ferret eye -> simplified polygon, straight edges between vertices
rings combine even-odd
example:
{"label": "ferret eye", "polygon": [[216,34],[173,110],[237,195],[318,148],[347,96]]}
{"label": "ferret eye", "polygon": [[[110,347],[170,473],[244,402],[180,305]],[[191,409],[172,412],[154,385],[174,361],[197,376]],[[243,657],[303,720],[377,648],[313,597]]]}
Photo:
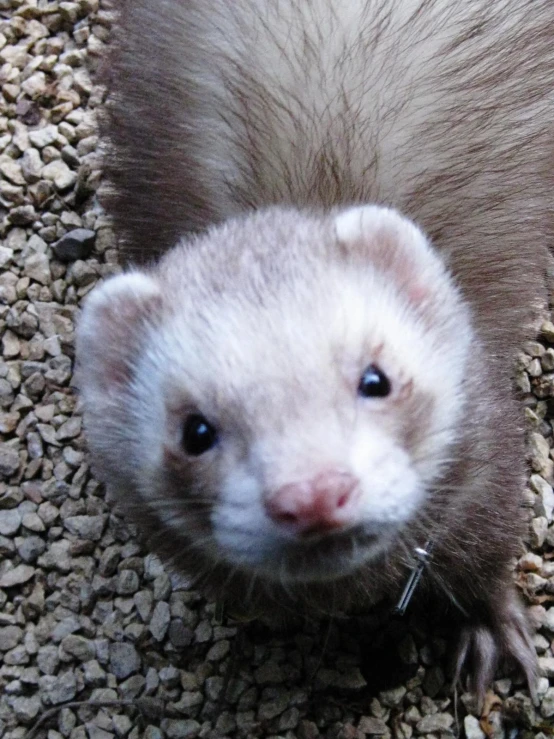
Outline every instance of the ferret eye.
{"label": "ferret eye", "polygon": [[370,365],[365,371],[361,378],[358,388],[358,395],[368,398],[373,397],[386,397],[391,392],[391,384],[387,377],[379,368],[374,365]]}
{"label": "ferret eye", "polygon": [[187,454],[194,456],[199,456],[203,454],[213,447],[217,441],[217,433],[215,429],[202,415],[195,414],[189,416],[185,422],[183,430],[183,445]]}

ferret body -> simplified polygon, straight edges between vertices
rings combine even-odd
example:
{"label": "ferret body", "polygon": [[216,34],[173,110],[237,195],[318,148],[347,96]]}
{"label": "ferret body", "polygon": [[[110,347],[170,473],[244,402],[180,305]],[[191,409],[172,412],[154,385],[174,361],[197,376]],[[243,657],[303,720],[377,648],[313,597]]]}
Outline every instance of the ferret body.
{"label": "ferret body", "polygon": [[174,566],[197,576],[206,589],[238,602],[349,611],[401,595],[416,548],[433,541],[433,558],[420,588],[434,590],[463,621],[457,667],[472,664],[474,686],[481,695],[502,655],[514,657],[532,681],[536,658],[508,565],[517,552],[525,455],[520,413],[510,388],[513,355],[532,330],[533,309],[544,296],[547,255],[552,240],[551,173],[554,66],[554,6],[545,0],[378,0],[312,0],[306,2],[255,0],[134,0],[124,6],[112,56],[108,171],[112,183],[111,208],[130,255],[142,261],[167,251],[158,263],[109,280],[88,298],[77,338],[89,442],[96,469],[161,554]]}

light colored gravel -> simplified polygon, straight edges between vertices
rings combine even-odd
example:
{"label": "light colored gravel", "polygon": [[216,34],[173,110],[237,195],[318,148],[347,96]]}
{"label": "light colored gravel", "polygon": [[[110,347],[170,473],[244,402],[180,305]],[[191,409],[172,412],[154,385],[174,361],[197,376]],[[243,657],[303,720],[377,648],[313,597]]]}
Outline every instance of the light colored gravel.
{"label": "light colored gravel", "polygon": [[[51,739],[164,739],[244,737],[356,739],[378,737],[446,739],[460,733],[471,739],[551,736],[554,723],[554,658],[551,645],[554,634],[554,466],[552,422],[554,407],[554,323],[549,322],[519,356],[517,381],[529,432],[529,484],[522,498],[529,525],[526,550],[514,572],[538,628],[535,642],[543,674],[539,686],[540,705],[534,708],[522,686],[508,677],[497,680],[490,695],[488,718],[479,721],[470,695],[460,694],[456,713],[445,675],[447,644],[438,634],[431,640],[413,617],[402,630],[379,614],[344,624],[311,623],[294,633],[271,635],[255,624],[217,623],[214,606],[167,573],[157,559],[143,550],[130,529],[115,515],[88,469],[79,405],[71,389],[74,325],[80,302],[99,278],[118,269],[115,236],[95,197],[101,177],[95,114],[105,92],[91,81],[87,65],[101,57],[114,16],[111,4],[100,0],[0,0],[0,318],[2,355],[0,365],[0,737],[22,739],[38,717],[59,706],[38,733]],[[371,632],[390,639],[368,659],[364,644]],[[389,669],[393,657],[399,665],[386,690],[373,687]]]}

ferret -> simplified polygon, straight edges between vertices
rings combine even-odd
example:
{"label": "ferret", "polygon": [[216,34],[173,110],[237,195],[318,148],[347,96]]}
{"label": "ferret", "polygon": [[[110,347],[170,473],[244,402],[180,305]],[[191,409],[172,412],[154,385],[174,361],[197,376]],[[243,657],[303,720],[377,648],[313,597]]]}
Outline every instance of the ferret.
{"label": "ferret", "polygon": [[123,5],[108,67],[111,92],[106,133],[109,206],[126,252],[138,264],[96,288],[86,301],[78,331],[77,353],[89,446],[94,467],[156,551],[175,569],[194,575],[205,592],[253,609],[358,612],[384,599],[397,601],[414,567],[414,551],[432,552],[415,595],[432,592],[438,610],[447,607],[460,623],[457,672],[469,668],[473,688],[481,698],[502,657],[513,658],[533,684],[536,658],[525,613],[512,581],[511,561],[520,551],[520,499],[526,473],[522,415],[511,387],[514,354],[533,334],[539,302],[545,300],[548,250],[552,242],[552,121],[554,117],[554,4],[548,0],[178,0],[133,0]]}

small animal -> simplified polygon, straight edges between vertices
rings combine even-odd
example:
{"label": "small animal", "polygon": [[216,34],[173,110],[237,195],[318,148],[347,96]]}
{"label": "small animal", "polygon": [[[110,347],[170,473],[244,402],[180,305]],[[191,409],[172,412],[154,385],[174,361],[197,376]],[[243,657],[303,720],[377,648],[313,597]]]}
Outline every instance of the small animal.
{"label": "small animal", "polygon": [[545,300],[548,250],[552,242],[552,121],[554,117],[554,4],[547,0],[233,0],[134,0],[123,4],[107,70],[111,92],[106,127],[109,206],[133,267],[96,288],[87,299],[78,331],[77,351],[87,433],[94,467],[156,551],[173,567],[195,576],[205,592],[252,609],[351,612],[400,597],[414,567],[416,551],[431,553],[415,595],[432,592],[438,610],[447,608],[461,625],[456,669],[470,668],[473,687],[481,698],[501,658],[512,657],[533,683],[537,662],[525,614],[512,581],[510,563],[520,550],[520,497],[525,475],[522,415],[510,386],[514,354],[532,333],[538,305]]}

